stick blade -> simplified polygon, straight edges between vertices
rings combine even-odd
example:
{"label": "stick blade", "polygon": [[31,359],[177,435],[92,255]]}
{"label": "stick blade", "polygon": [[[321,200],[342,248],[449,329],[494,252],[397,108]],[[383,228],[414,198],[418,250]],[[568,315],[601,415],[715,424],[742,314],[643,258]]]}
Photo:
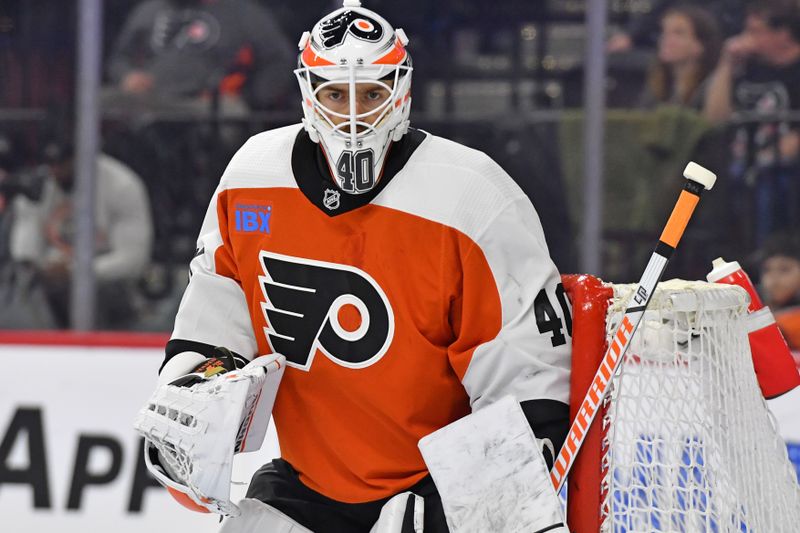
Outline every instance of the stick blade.
{"label": "stick blade", "polygon": [[684,177],[703,185],[706,190],[711,190],[717,178],[713,172],[694,162],[689,162],[684,171]]}

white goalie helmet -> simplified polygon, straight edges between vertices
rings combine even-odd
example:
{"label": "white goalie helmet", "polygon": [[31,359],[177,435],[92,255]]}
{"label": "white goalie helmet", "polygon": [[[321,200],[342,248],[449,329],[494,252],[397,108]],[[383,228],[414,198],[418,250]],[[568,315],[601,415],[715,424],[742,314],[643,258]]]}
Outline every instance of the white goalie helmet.
{"label": "white goalie helmet", "polygon": [[[316,24],[311,32],[305,32],[300,42],[299,68],[295,70],[303,96],[304,126],[312,141],[320,144],[339,188],[349,194],[361,194],[372,190],[379,181],[391,143],[400,140],[408,130],[411,99],[410,94],[412,66],[406,47],[408,39],[402,29],[395,29],[379,15],[365,8],[356,0],[345,0],[343,7],[326,16]],[[346,87],[349,98],[347,109],[334,109],[322,102],[319,95],[329,89]],[[366,109],[360,109],[356,96],[365,85],[374,89],[380,99]]]}

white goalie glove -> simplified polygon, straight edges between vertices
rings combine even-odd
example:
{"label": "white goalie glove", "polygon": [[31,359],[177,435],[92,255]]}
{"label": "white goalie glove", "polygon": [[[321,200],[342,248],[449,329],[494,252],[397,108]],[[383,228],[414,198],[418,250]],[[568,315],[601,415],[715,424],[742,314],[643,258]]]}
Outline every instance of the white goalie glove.
{"label": "white goalie glove", "polygon": [[231,472],[234,453],[258,450],[263,442],[280,380],[285,368],[285,357],[276,353],[256,358],[243,368],[227,372],[217,366],[212,366],[159,386],[137,416],[134,427],[145,439],[145,460],[147,467],[157,480],[182,504],[194,510],[236,516],[240,511],[230,500]]}

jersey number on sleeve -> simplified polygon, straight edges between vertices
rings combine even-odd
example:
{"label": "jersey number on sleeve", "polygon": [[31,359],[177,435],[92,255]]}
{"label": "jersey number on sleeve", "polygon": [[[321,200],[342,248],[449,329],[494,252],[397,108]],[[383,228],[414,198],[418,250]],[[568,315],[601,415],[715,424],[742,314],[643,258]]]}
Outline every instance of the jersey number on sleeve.
{"label": "jersey number on sleeve", "polygon": [[541,334],[552,332],[551,342],[553,347],[557,347],[566,343],[566,338],[563,332],[565,324],[568,335],[572,336],[572,322],[571,315],[563,285],[559,283],[556,288],[555,294],[558,303],[561,308],[563,316],[563,322],[556,312],[554,306],[552,305],[545,289],[540,291],[534,301],[534,310],[538,329]]}

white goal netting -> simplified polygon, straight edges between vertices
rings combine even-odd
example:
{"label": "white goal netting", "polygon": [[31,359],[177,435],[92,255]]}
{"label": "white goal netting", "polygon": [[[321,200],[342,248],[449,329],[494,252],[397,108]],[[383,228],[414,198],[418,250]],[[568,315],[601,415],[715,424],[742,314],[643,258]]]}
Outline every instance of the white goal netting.
{"label": "white goal netting", "polygon": [[[618,533],[649,532],[800,532],[800,491],[795,473],[789,462],[785,443],[780,439],[756,381],[743,320],[747,306],[747,294],[737,287],[674,280],[660,285],[628,352],[620,374],[612,384],[604,418],[601,531]],[[606,321],[608,334],[614,331],[635,285],[614,285],[615,296]]]}

